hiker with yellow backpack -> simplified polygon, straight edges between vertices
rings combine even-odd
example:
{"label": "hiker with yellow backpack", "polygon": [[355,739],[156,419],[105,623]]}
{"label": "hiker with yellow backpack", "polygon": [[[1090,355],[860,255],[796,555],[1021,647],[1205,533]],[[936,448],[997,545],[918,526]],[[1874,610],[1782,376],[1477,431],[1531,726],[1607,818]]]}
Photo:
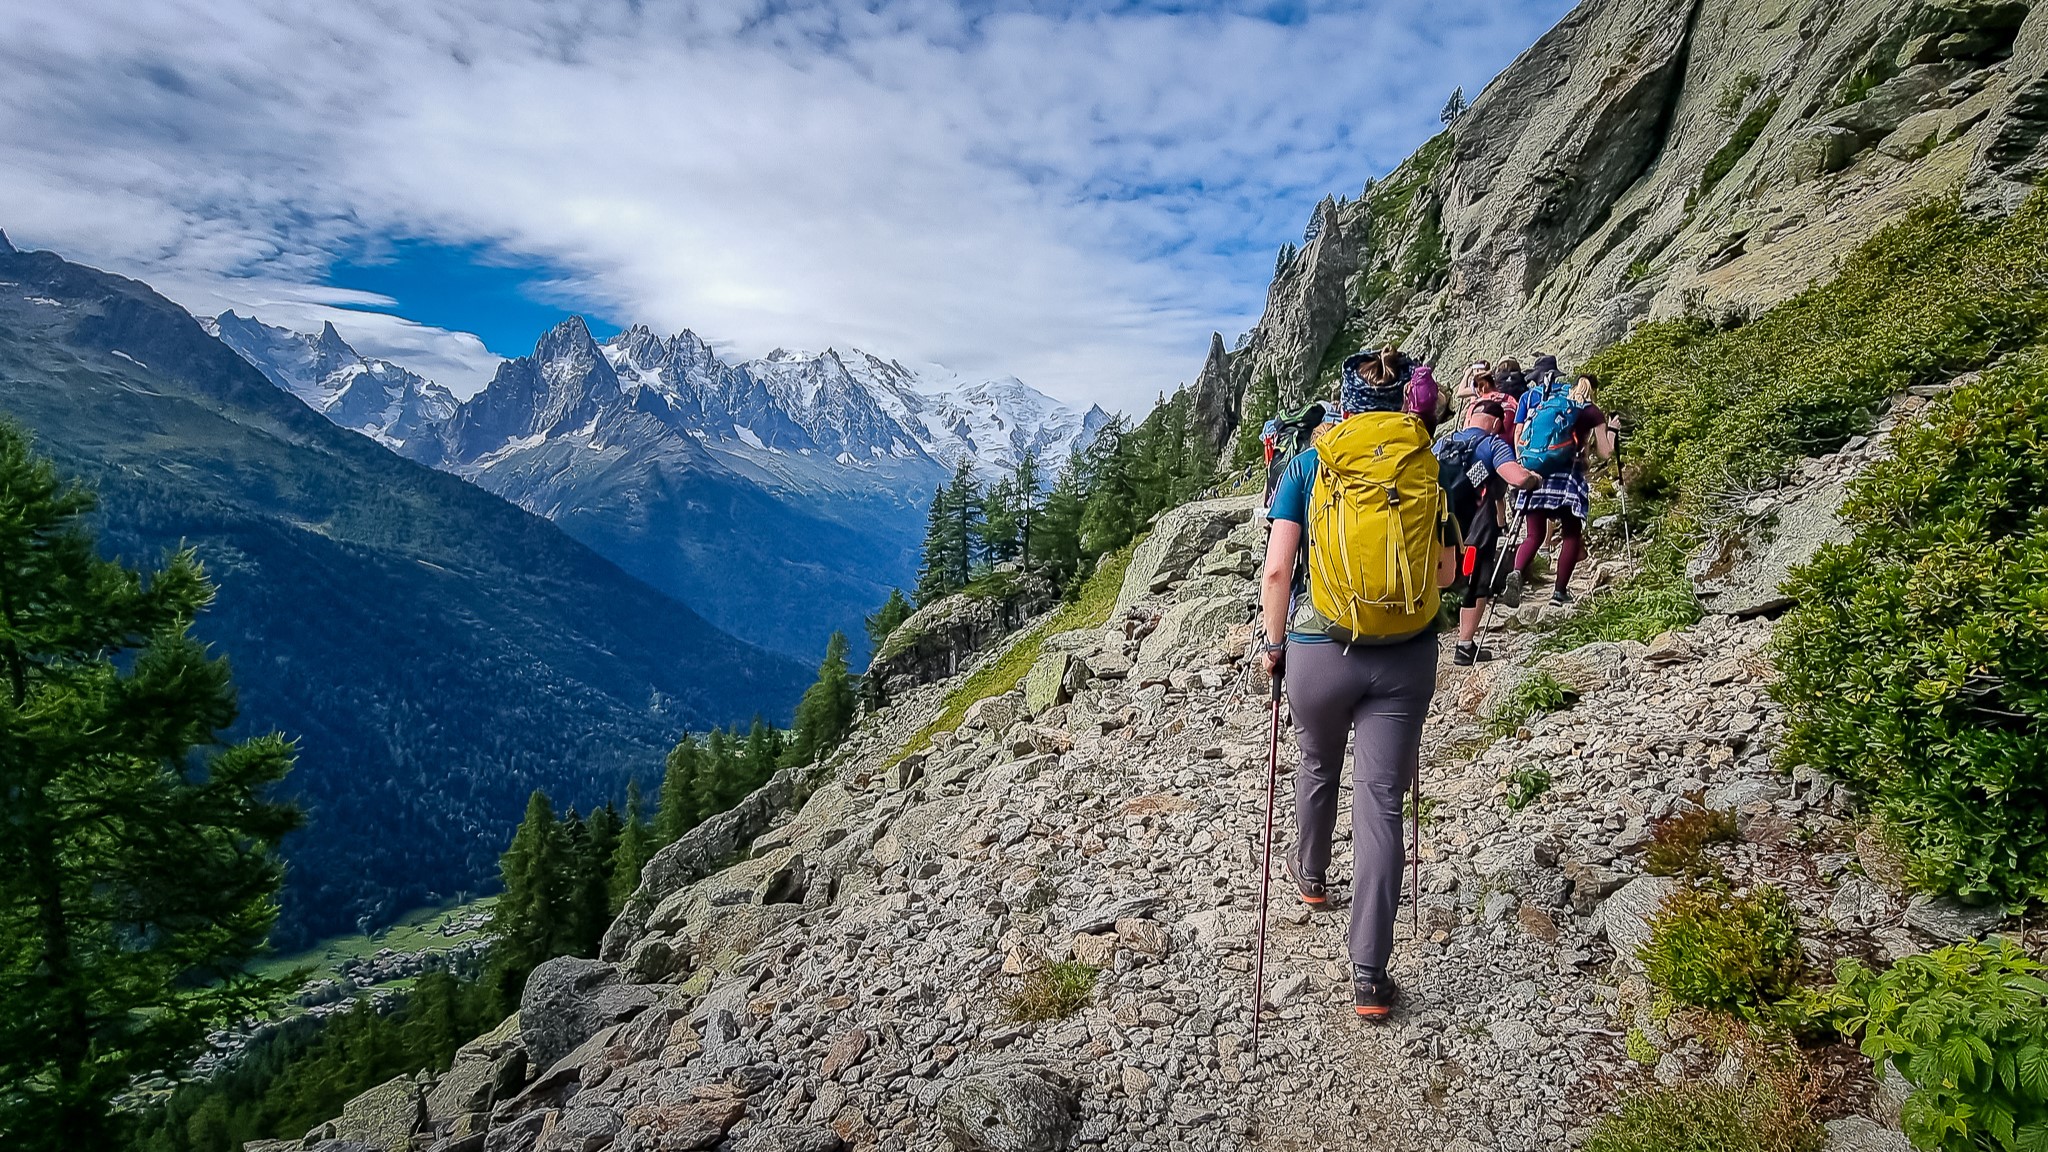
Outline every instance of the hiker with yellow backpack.
{"label": "hiker with yellow backpack", "polygon": [[1262,664],[1276,678],[1282,675],[1301,754],[1295,782],[1296,840],[1283,865],[1305,904],[1324,906],[1346,741],[1355,734],[1352,813],[1354,866],[1349,942],[1357,1015],[1374,1021],[1389,1015],[1397,990],[1387,971],[1403,872],[1402,801],[1418,768],[1423,726],[1436,685],[1440,591],[1456,578],[1457,529],[1439,481],[1439,464],[1423,421],[1403,410],[1409,365],[1397,350],[1352,355],[1343,365],[1342,417],[1289,465],[1272,494],[1268,549],[1262,581]]}

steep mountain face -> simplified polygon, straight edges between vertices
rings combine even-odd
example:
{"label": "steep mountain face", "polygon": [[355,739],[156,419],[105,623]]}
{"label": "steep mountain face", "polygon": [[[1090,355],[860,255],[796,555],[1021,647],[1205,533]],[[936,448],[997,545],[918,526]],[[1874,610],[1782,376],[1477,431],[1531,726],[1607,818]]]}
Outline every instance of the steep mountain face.
{"label": "steep mountain face", "polygon": [[363,357],[343,340],[330,322],[316,335],[302,334],[228,312],[200,324],[264,373],[272,383],[294,395],[338,425],[362,433],[404,454],[408,445],[432,440],[438,426],[452,417],[458,401],[447,389],[387,360]]}
{"label": "steep mountain face", "polygon": [[221,589],[197,632],[232,660],[243,707],[239,732],[283,731],[297,741],[298,763],[286,787],[309,811],[308,827],[289,838],[284,946],[441,895],[488,885],[509,830],[536,786],[578,808],[619,796],[628,772],[650,782],[680,730],[743,721],[757,712],[785,719],[809,671],[736,639],[623,572],[549,523],[457,479],[414,464],[306,409],[172,304],[141,284],[0,243],[0,412],[31,429],[39,449],[100,493],[99,534],[104,551],[146,565],[183,541],[196,547]]}
{"label": "steep mountain face", "polygon": [[1214,341],[1196,386],[1196,408],[1218,442],[1237,420],[1246,391],[1269,373],[1290,405],[1330,387],[1343,353],[1405,333],[1404,347],[1442,365],[1548,350],[1569,364],[1613,342],[1646,317],[1750,315],[1796,293],[1875,232],[1925,198],[1958,193],[1978,212],[2010,211],[2048,166],[2048,9],[2012,0],[1586,0],[1498,77],[1452,127],[1355,200],[1328,199],[1315,210],[1308,241],[1274,276],[1263,318],[1238,352]]}
{"label": "steep mountain face", "polygon": [[[862,617],[916,575],[929,494],[964,458],[987,479],[1004,474],[1027,452],[1037,455],[1047,480],[1110,419],[1098,408],[1079,414],[1011,378],[983,382],[920,374],[866,353],[776,353],[752,362],[729,364],[693,331],[662,338],[639,326],[599,343],[581,319],[567,320],[540,339],[532,355],[506,362],[487,388],[460,404],[392,403],[379,411],[417,414],[379,426],[340,419],[363,408],[347,399],[393,366],[359,357],[330,328],[316,337],[294,334],[228,315],[217,322],[222,335],[278,384],[336,420],[370,434],[411,459],[451,472],[555,522],[629,572],[694,608],[727,631],[811,662],[832,631],[845,631],[862,654]],[[423,381],[407,395],[447,395]]]}

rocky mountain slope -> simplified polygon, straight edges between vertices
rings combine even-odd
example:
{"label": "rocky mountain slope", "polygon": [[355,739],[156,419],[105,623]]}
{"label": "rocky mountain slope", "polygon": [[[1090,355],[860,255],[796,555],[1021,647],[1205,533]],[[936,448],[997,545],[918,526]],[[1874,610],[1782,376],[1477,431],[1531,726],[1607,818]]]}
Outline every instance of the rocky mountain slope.
{"label": "rocky mountain slope", "polygon": [[[1262,539],[1250,500],[1217,500],[1169,512],[1139,550],[1105,626],[1052,636],[1020,689],[981,701],[923,751],[895,754],[939,709],[945,685],[912,691],[868,720],[823,775],[788,774],[656,856],[596,960],[551,960],[530,978],[519,1015],[466,1051],[438,1083],[388,1082],[314,1135],[378,1148],[525,1149],[1304,1149],[1359,1146],[1472,1152],[1571,1148],[1621,1093],[1679,1079],[1734,1081],[1763,1067],[1714,1041],[1710,1020],[1660,1005],[1636,954],[1674,881],[1645,866],[1659,819],[1720,811],[1739,833],[1710,852],[1738,890],[1766,880],[1789,892],[1808,963],[1895,957],[2001,928],[1998,914],[1902,895],[1896,860],[1851,818],[1855,797],[1836,782],[1773,767],[1783,721],[1768,693],[1771,622],[1750,603],[1659,638],[1536,655],[1521,631],[1496,634],[1509,659],[1469,670],[1443,662],[1423,750],[1422,891],[1398,919],[1394,970],[1407,999],[1387,1026],[1361,1025],[1350,1012],[1340,882],[1334,913],[1310,913],[1275,880],[1264,1035],[1256,1060],[1250,1050],[1251,968],[1269,723],[1265,686],[1250,666],[1244,613]],[[1895,1125],[1903,1088],[1840,1044],[1812,1052],[1830,1152],[1906,1149]],[[1868,440],[1806,465],[1757,517],[1782,529],[1714,576],[1723,594],[1764,578],[1777,552],[1810,548],[1837,530],[1807,509],[1883,449]],[[1069,960],[1096,970],[1063,1016],[1021,1022],[1005,1006],[1050,964]],[[1576,699],[1561,710],[1500,718],[1524,681],[1542,674],[1569,686]],[[1289,827],[1291,745],[1281,744],[1280,826]],[[1629,565],[1612,557],[1586,573],[1587,585],[1618,579]],[[1530,606],[1508,625],[1540,624],[1571,610]],[[1926,401],[1909,395],[1882,422],[1892,428]],[[1349,876],[1345,819],[1332,876]],[[2040,947],[2043,930],[2005,925]]]}
{"label": "rocky mountain slope", "polygon": [[1343,353],[1388,338],[1441,365],[1549,350],[1570,363],[1618,339],[1642,318],[1750,315],[1794,294],[1919,200],[1962,192],[1966,204],[1983,213],[2011,210],[2048,164],[2048,7],[2008,0],[1586,0],[1493,81],[1453,126],[1355,199],[1327,198],[1313,213],[1308,241],[1277,270],[1261,321],[1235,351],[1215,336],[1196,386],[1196,407],[1218,443],[1238,418],[1248,391],[1269,378],[1288,405],[1330,386]]}
{"label": "rocky mountain slope", "polygon": [[743,643],[630,576],[546,522],[468,484],[409,462],[309,411],[146,286],[40,253],[18,253],[0,239],[0,415],[27,426],[39,451],[99,492],[98,536],[105,551],[146,566],[180,543],[194,546],[221,590],[196,632],[232,660],[245,732],[284,731],[296,740],[297,764],[286,790],[309,809],[308,827],[290,838],[282,947],[494,881],[505,835],[536,786],[579,808],[621,795],[628,771],[652,781],[679,729],[743,722],[757,711],[784,718],[809,677],[808,669]]}
{"label": "rocky mountain slope", "polygon": [[803,659],[814,659],[836,629],[865,644],[859,621],[895,588],[914,581],[929,495],[965,459],[987,480],[1005,474],[1027,452],[1040,460],[1046,481],[1109,420],[1099,408],[1079,413],[1013,379],[968,381],[861,354],[775,352],[759,360],[729,364],[693,331],[663,338],[639,326],[599,343],[579,318],[566,321],[540,339],[532,355],[506,362],[487,388],[457,405],[443,390],[383,361],[364,361],[329,327],[318,336],[296,334],[228,314],[214,323],[221,336],[278,384],[344,426],[363,432],[410,458],[451,472],[551,520],[631,573],[689,605],[731,632]]}

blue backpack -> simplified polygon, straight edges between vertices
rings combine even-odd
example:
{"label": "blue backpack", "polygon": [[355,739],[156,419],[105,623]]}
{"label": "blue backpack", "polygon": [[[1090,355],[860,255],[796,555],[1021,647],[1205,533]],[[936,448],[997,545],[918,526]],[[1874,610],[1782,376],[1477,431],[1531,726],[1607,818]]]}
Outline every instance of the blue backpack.
{"label": "blue backpack", "polygon": [[1584,404],[1571,399],[1569,382],[1561,378],[1545,388],[1535,391],[1536,397],[1524,422],[1528,433],[1518,454],[1518,461],[1524,468],[1546,478],[1571,469],[1580,458],[1581,448],[1577,428]]}

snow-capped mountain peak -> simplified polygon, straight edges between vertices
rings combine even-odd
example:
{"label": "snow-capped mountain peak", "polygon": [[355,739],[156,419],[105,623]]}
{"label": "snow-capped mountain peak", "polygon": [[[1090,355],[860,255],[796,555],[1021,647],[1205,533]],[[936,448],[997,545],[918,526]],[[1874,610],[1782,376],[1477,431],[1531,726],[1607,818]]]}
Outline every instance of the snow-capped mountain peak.
{"label": "snow-capped mountain peak", "polygon": [[269,379],[339,425],[360,432],[396,449],[438,429],[457,409],[457,399],[443,387],[389,361],[363,357],[343,339],[330,321],[316,334],[299,333],[227,311],[201,324],[260,370]]}

